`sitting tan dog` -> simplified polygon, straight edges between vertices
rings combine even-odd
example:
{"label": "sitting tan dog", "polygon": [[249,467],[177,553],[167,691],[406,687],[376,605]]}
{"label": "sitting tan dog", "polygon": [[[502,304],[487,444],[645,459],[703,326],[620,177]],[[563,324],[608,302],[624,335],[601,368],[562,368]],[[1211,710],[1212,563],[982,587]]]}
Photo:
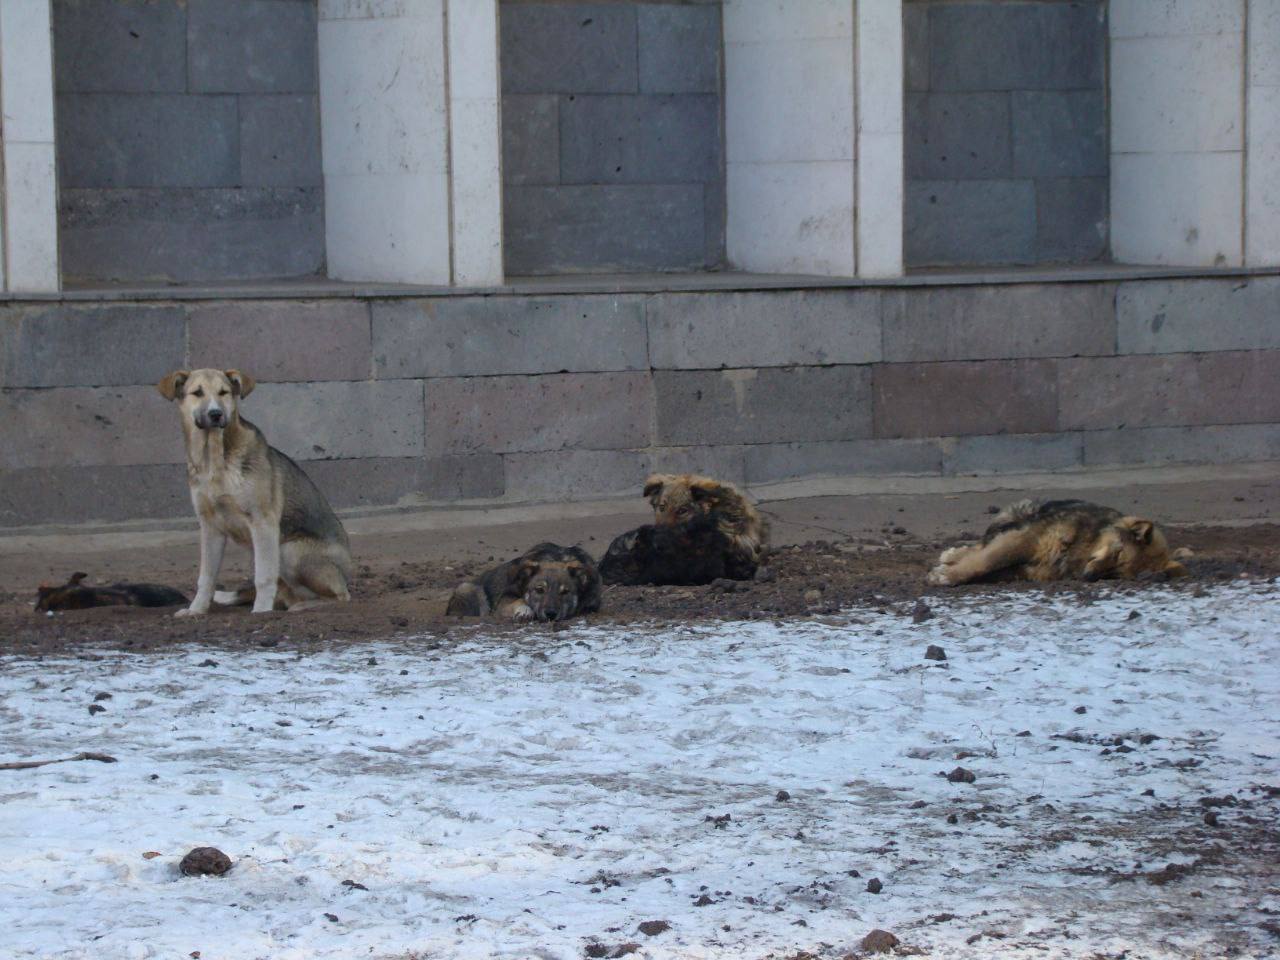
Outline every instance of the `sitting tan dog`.
{"label": "sitting tan dog", "polygon": [[1079,579],[1089,581],[1113,578],[1132,578],[1147,572],[1181,577],[1188,572],[1179,561],[1192,555],[1186,549],[1170,552],[1165,536],[1151,520],[1123,515],[1118,510],[1079,500],[1037,501],[1025,500],[1005,508],[994,519],[980,543],[954,547],[945,551],[926,579],[933,585],[953,585],[993,579],[1014,579],[1040,581]]}
{"label": "sitting tan dog", "polygon": [[[254,379],[236,370],[199,369],[194,371],[178,370],[165,377],[156,387],[165,399],[178,402],[186,449],[188,484],[200,524],[201,556],[196,594],[189,607],[176,613],[179,617],[207,614],[211,603],[247,603],[252,598],[254,613],[273,611],[277,603],[293,611],[324,600],[348,600],[350,558],[347,534],[324,497],[293,460],[269,445],[258,428],[240,416],[238,405],[254,389]],[[227,537],[254,551],[254,585],[253,590],[214,594]]]}

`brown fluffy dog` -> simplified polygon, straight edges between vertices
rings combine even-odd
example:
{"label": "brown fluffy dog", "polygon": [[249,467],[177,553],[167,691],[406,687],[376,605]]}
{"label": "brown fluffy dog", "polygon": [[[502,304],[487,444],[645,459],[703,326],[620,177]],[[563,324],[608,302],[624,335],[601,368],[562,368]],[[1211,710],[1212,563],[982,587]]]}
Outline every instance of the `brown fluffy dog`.
{"label": "brown fluffy dog", "polygon": [[653,506],[656,526],[665,526],[686,523],[697,515],[715,512],[720,530],[727,536],[735,567],[746,566],[753,570],[759,564],[768,542],[769,530],[768,522],[733,484],[698,475],[688,474],[677,475],[655,474],[646,480],[642,493]]}
{"label": "brown fluffy dog", "polygon": [[996,516],[980,543],[955,547],[945,551],[926,579],[932,585],[951,585],[1000,578],[1041,581],[1083,579],[1133,578],[1144,573],[1160,573],[1170,576],[1186,576],[1186,568],[1176,560],[1191,556],[1188,550],[1170,551],[1164,535],[1151,520],[1123,515],[1118,510],[1079,500],[1036,501],[1025,500],[1007,507]]}

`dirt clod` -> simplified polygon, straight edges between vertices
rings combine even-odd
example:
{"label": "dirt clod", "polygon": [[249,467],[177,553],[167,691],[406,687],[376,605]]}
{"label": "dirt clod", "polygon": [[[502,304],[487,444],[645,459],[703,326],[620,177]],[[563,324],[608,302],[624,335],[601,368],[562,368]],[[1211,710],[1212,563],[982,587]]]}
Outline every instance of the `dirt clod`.
{"label": "dirt clod", "polygon": [[943,648],[935,644],[929,644],[923,657],[927,660],[936,661],[946,661],[948,658]]}
{"label": "dirt clod", "polygon": [[878,878],[872,878],[868,880],[865,888],[867,892],[874,894],[878,894],[882,891],[883,887],[882,881]]}
{"label": "dirt clod", "polygon": [[232,868],[232,861],[225,853],[214,847],[199,847],[191,850],[184,856],[179,865],[180,872],[186,876],[223,876]]}
{"label": "dirt clod", "polygon": [[1087,708],[1082,705],[1076,707],[1073,712],[1077,714],[1082,715],[1087,713]]}
{"label": "dirt clod", "polygon": [[958,766],[946,774],[946,779],[952,783],[974,783],[976,779],[976,775],[969,769]]}
{"label": "dirt clod", "polygon": [[778,577],[777,570],[771,566],[761,566],[756,571],[754,575],[755,581],[761,583],[772,583],[777,581]]}
{"label": "dirt clod", "polygon": [[671,928],[671,924],[665,920],[650,920],[641,922],[638,927],[639,932],[649,937],[657,936]]}
{"label": "dirt clod", "polygon": [[791,796],[789,792],[784,789],[777,792],[775,798],[776,802],[786,802],[790,800]]}
{"label": "dirt clod", "polygon": [[893,933],[880,929],[874,929],[863,937],[859,944],[860,949],[868,953],[888,953],[899,944],[899,940]]}
{"label": "dirt clod", "polygon": [[88,705],[88,711],[91,716],[99,713],[106,712],[106,708],[96,703]]}
{"label": "dirt clod", "polygon": [[913,623],[921,623],[930,619],[934,616],[931,609],[923,599],[918,599],[915,604],[911,616]]}

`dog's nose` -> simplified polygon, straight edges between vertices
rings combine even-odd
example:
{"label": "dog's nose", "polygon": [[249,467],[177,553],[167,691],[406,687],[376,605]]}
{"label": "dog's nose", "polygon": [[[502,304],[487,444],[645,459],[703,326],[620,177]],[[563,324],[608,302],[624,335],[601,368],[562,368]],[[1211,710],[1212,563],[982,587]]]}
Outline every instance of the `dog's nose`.
{"label": "dog's nose", "polygon": [[210,423],[215,426],[220,426],[224,421],[224,412],[220,409],[214,408],[209,410],[207,415]]}
{"label": "dog's nose", "polygon": [[558,612],[554,610],[547,610],[544,615],[548,621],[555,621],[558,616]]}

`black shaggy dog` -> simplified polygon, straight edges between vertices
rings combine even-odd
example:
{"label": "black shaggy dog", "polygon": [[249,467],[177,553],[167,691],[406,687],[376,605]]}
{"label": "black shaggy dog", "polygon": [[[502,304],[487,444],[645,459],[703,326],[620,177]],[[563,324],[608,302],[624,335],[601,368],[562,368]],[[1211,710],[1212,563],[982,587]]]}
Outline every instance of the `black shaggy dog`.
{"label": "black shaggy dog", "polygon": [[67,584],[58,587],[43,585],[39,587],[35,610],[42,612],[60,610],[75,610],[103,606],[122,606],[165,607],[185,604],[189,601],[182,593],[166,586],[146,583],[119,583],[104,587],[83,586],[81,582],[87,577],[87,573],[77,572],[72,575]]}
{"label": "black shaggy dog", "polygon": [[519,557],[490,569],[476,580],[463,582],[453,592],[446,611],[449,616],[482,616],[492,613],[515,620],[562,621],[578,613],[599,611],[601,595],[601,579],[593,559],[579,547],[564,547],[545,541]]}
{"label": "black shaggy dog", "polygon": [[720,578],[744,580],[754,576],[756,564],[733,548],[733,540],[724,530],[724,522],[715,509],[673,524],[646,525],[623,534],[613,540],[600,563],[600,574],[605,583],[628,585],[701,585]]}

